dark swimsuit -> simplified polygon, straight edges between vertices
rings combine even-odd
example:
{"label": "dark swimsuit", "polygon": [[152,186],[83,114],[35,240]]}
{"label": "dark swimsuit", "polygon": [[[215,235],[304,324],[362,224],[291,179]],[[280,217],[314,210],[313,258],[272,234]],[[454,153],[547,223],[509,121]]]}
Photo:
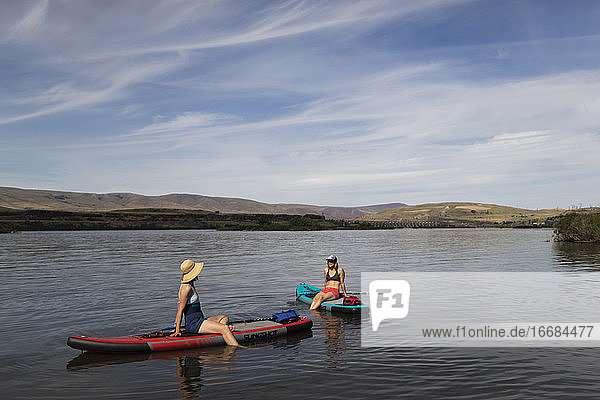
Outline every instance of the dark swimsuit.
{"label": "dark swimsuit", "polygon": [[[185,331],[189,333],[198,333],[201,326],[204,320],[206,319],[202,311],[199,298],[198,296],[198,301],[190,304],[186,304],[183,312],[185,316]],[[195,293],[195,287],[194,290]]]}
{"label": "dark swimsuit", "polygon": [[328,281],[332,280],[340,282],[341,281],[340,279],[339,272],[336,268],[336,273],[332,276],[329,275],[329,270],[327,271],[326,276],[326,281]]}
{"label": "dark swimsuit", "polygon": [[[326,281],[327,282],[331,280],[339,282],[341,282],[340,275],[339,277],[339,272],[336,268],[336,273],[332,276],[329,275],[329,270],[325,273],[326,277],[325,279]],[[333,293],[335,297],[334,299],[336,299],[340,298],[339,289],[336,289],[331,287],[327,287],[322,290],[323,293]]]}

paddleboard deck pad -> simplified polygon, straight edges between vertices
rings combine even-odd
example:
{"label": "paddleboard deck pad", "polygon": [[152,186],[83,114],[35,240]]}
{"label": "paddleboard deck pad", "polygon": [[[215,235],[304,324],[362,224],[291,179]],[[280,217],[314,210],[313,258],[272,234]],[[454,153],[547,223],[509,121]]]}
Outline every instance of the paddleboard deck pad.
{"label": "paddleboard deck pad", "polygon": [[[361,313],[362,309],[367,308],[367,305],[363,304],[353,305],[344,305],[344,297],[338,298],[340,299],[326,301],[321,304],[320,309],[324,309],[333,312],[352,314],[357,314]],[[302,282],[298,284],[296,291],[296,297],[298,301],[308,304],[311,304],[315,295],[321,291],[321,289],[315,286]]]}
{"label": "paddleboard deck pad", "polygon": [[[67,341],[67,345],[73,348],[93,352],[144,352],[176,350],[209,346],[225,345],[226,344],[221,334],[213,334],[183,333],[180,337],[172,337],[168,336],[174,332],[174,327],[169,327],[162,330],[146,334],[121,337],[106,337],[70,336]],[[266,340],[304,330],[311,329],[313,324],[309,318],[299,316],[286,321],[277,322],[275,317],[241,321],[229,322],[236,328],[233,332],[235,338],[241,343],[250,343],[255,341]]]}

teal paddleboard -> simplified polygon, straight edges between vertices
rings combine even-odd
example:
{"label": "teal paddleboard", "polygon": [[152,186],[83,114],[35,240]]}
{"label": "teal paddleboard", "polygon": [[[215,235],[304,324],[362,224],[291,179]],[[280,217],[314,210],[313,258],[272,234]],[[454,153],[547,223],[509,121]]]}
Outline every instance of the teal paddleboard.
{"label": "teal paddleboard", "polygon": [[[344,297],[334,300],[329,300],[322,303],[320,309],[324,309],[329,311],[338,313],[355,314],[361,313],[362,309],[367,308],[367,305],[361,303],[359,299],[358,304],[350,305],[344,305]],[[321,288],[302,282],[300,282],[296,289],[296,295],[297,301],[308,304],[311,304],[315,295],[321,291]]]}

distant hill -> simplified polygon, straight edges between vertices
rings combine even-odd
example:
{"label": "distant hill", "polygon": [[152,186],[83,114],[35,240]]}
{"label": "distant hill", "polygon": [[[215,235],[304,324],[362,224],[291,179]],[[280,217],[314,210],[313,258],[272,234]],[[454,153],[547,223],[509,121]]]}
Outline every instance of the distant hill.
{"label": "distant hill", "polygon": [[301,215],[310,214],[322,215],[329,219],[339,219],[350,220],[363,216],[376,213],[389,208],[397,208],[406,205],[402,203],[395,203],[354,207],[339,207],[293,204],[271,204],[238,198],[213,197],[191,194],[171,194],[156,196],[147,196],[129,193],[108,193],[104,194],[24,189],[8,187],[0,187],[0,208],[23,210],[92,211],[109,211],[135,209],[174,209],[216,211],[224,213],[281,214]]}
{"label": "distant hill", "polygon": [[491,204],[460,202],[445,202],[386,209],[374,214],[362,216],[357,220],[375,222],[425,222],[430,221],[454,224],[464,222],[495,224],[513,223],[529,225],[543,224],[547,219],[561,215],[565,213],[566,209],[553,209],[531,210]]}

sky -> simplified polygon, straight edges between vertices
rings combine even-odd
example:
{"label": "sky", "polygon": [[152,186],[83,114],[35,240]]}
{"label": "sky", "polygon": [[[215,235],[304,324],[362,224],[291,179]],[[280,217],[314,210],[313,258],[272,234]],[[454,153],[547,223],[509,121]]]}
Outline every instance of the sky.
{"label": "sky", "polygon": [[0,3],[0,186],[102,193],[129,192],[150,195],[185,193],[252,199],[265,202],[350,206],[399,202],[413,204],[448,201],[495,203],[532,209],[600,205],[600,3],[596,1],[461,1],[450,0],[390,1],[148,1],[25,0]]}

